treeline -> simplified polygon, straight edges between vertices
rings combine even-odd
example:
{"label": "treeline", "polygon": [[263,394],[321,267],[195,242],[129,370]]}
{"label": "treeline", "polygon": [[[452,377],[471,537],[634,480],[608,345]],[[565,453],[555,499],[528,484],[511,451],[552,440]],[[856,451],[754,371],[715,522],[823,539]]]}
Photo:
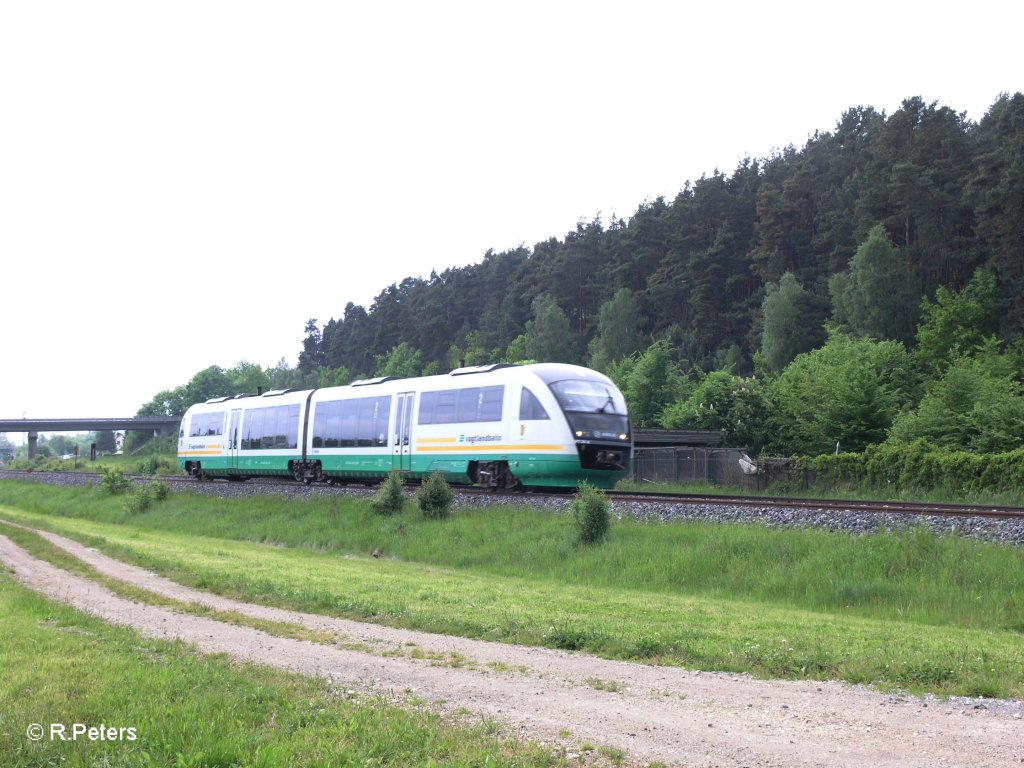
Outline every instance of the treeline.
{"label": "treeline", "polygon": [[[911,98],[889,117],[864,106],[845,112],[833,132],[814,135],[800,151],[792,147],[764,160],[745,159],[730,177],[718,171],[686,185],[675,199],[647,201],[627,220],[581,222],[564,237],[499,253],[488,252],[480,263],[390,285],[366,308],[348,303],[340,320],[308,321],[297,368],[260,371],[265,384],[300,386],[343,384],[362,376],[431,374],[485,362],[535,360],[583,363],[607,372],[622,386],[638,426],[723,428],[731,444],[777,454],[835,453],[887,442],[925,440],[938,445],[986,452],[1010,450],[1024,444],[1020,341],[1024,327],[1024,94],[1002,95],[977,125],[951,109]],[[243,367],[219,375],[244,379]]]}
{"label": "treeline", "polygon": [[[556,303],[568,321],[569,334],[558,354],[565,360],[590,363],[600,331],[601,308],[623,287],[635,295],[639,339],[666,339],[680,365],[710,370],[728,361],[740,372],[753,372],[753,355],[764,347],[763,301],[779,289],[795,295],[786,322],[789,340],[768,339],[773,365],[779,369],[789,355],[814,348],[825,340],[824,322],[834,316],[857,321],[881,337],[912,344],[922,296],[932,298],[939,287],[960,291],[980,266],[995,274],[1002,296],[999,331],[1005,339],[1019,336],[1024,326],[1024,94],[1001,97],[977,125],[951,109],[912,98],[888,118],[868,106],[847,111],[832,132],[813,136],[802,150],[791,148],[765,160],[744,160],[730,177],[718,171],[684,187],[674,201],[647,201],[627,220],[581,222],[564,237],[485,256],[482,262],[422,278],[410,277],[383,290],[368,309],[348,303],[340,319],[308,324],[298,367],[305,373],[343,369],[358,377],[378,372],[379,360],[403,343],[420,356],[421,365],[444,369],[465,359],[505,357],[537,313],[538,298]],[[849,284],[853,256],[875,226],[881,226],[896,254],[883,270],[864,275],[854,294]],[[864,318],[865,309],[881,318]]]}

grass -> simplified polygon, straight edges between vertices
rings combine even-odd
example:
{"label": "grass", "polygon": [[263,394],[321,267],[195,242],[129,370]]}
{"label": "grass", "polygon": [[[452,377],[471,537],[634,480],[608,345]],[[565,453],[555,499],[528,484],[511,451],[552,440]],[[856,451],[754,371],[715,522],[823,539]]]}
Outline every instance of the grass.
{"label": "grass", "polygon": [[335,497],[299,502],[275,498],[219,499],[177,493],[140,515],[128,516],[121,504],[90,489],[50,488],[6,481],[0,485],[0,501],[35,514],[3,509],[0,516],[52,528],[192,586],[260,602],[438,632],[595,652],[608,656],[780,677],[842,679],[916,691],[1020,697],[1024,654],[1021,632],[1024,561],[1021,550],[917,532],[860,537],[803,530],[773,531],[755,526],[695,524],[645,525],[617,522],[603,547],[576,547],[570,519],[535,510],[506,508],[461,512],[440,526],[412,513],[385,519],[366,513],[366,502]]}
{"label": "grass", "polygon": [[[0,751],[5,765],[18,766],[244,766],[313,765],[353,766],[482,765],[511,766],[551,766],[565,763],[539,746],[502,740],[484,732],[486,728],[449,724],[432,711],[403,709],[377,698],[351,698],[323,681],[232,662],[221,656],[197,656],[183,644],[150,640],[46,600],[14,584],[9,576],[0,574],[0,613],[3,617],[5,638],[0,652]],[[50,740],[50,724],[62,724],[69,735],[74,724],[119,729],[120,740]],[[44,726],[44,739],[32,742],[25,734],[32,723]]]}

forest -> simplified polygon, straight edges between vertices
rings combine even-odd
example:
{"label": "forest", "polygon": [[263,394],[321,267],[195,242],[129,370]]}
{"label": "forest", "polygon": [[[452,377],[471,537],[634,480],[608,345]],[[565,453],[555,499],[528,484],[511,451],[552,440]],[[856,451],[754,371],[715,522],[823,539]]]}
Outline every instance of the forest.
{"label": "forest", "polygon": [[564,236],[498,253],[489,250],[479,262],[384,287],[368,308],[349,303],[325,323],[307,321],[296,368],[261,369],[247,363],[200,372],[189,384],[157,395],[139,414],[177,413],[199,398],[277,386],[327,386],[375,375],[439,374],[461,365],[531,360],[579,363],[606,372],[623,388],[636,426],[722,429],[728,444],[771,455],[858,453],[871,446],[923,443],[943,450],[996,454],[1024,446],[1024,103],[1024,94],[1002,94],[977,124],[949,107],[909,97],[891,116],[867,106],[848,109],[831,132],[815,133],[801,149],[791,146],[767,158],[746,158],[729,174],[717,170],[683,186],[675,199],[645,200],[629,218],[582,220]]}

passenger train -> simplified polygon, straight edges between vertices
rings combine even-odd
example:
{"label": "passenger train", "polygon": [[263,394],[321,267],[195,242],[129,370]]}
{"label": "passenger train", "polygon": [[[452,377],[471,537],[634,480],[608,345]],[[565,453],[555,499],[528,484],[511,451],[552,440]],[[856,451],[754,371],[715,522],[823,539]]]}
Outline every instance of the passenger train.
{"label": "passenger train", "polygon": [[563,364],[495,365],[455,369],[450,374],[417,378],[379,378],[356,381],[349,385],[302,391],[284,390],[214,399],[190,407],[181,421],[177,457],[182,470],[195,477],[240,480],[260,476],[287,476],[303,482],[378,482],[394,469],[415,480],[437,471],[452,483],[498,488],[575,487],[581,480],[606,489],[628,474],[633,450],[631,429],[624,397],[608,377],[587,368]]}

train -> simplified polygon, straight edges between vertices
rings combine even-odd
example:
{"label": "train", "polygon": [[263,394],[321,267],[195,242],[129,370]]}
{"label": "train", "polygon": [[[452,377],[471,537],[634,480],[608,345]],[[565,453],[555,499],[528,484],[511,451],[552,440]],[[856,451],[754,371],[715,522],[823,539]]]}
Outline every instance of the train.
{"label": "train", "polygon": [[414,481],[438,472],[452,484],[484,486],[493,489],[572,488],[584,481],[595,487],[610,488],[629,474],[633,453],[632,431],[625,399],[612,381],[600,372],[576,365],[539,363],[518,365],[498,364],[458,368],[447,374],[412,378],[381,377],[355,381],[348,385],[307,390],[280,390],[216,398],[191,406],[182,419],[178,443],[178,462],[183,471],[194,478],[240,480],[263,476],[289,477],[301,482],[378,483],[394,470]]}

